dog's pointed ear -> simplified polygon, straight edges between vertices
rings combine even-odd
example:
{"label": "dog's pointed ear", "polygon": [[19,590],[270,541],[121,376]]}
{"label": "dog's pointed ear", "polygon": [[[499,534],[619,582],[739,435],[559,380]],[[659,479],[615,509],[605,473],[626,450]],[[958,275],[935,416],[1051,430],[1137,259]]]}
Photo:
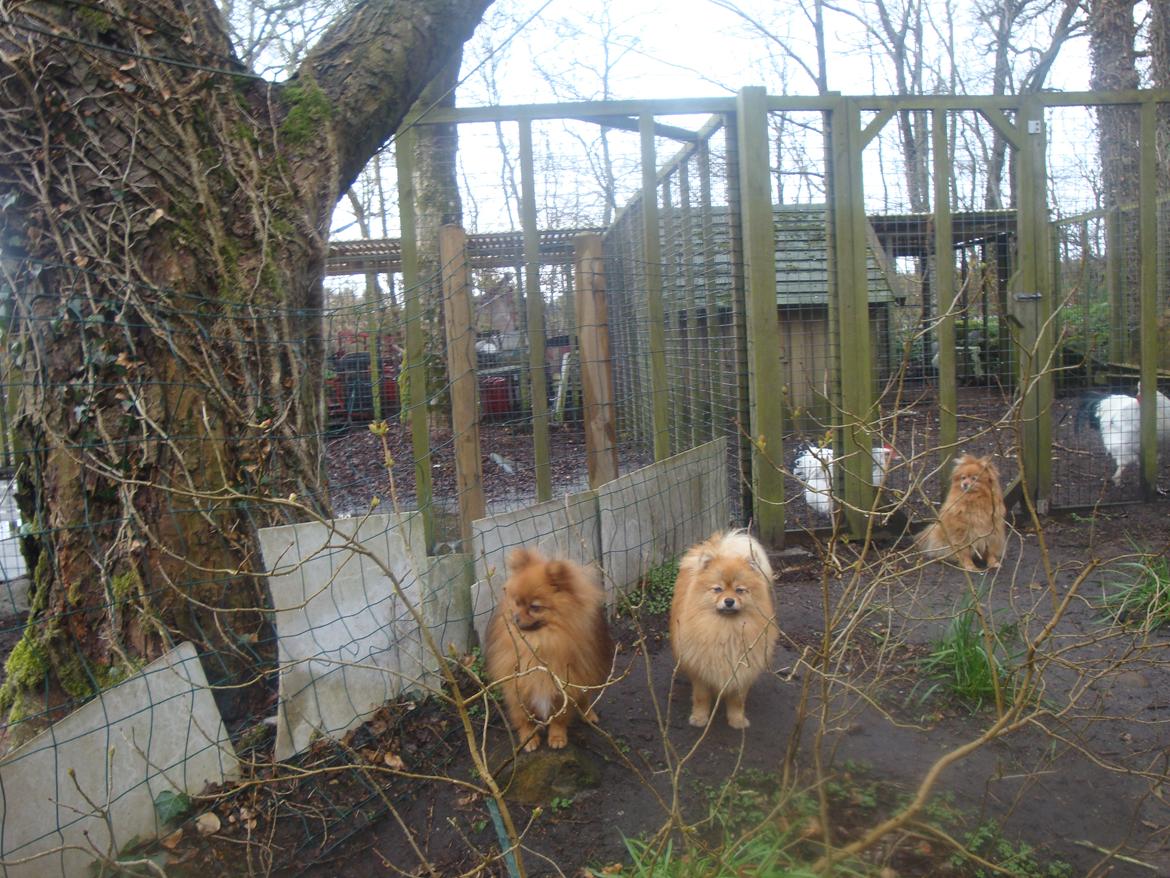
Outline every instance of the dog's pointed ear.
{"label": "dog's pointed ear", "polygon": [[552,560],[547,563],[545,570],[547,580],[554,589],[560,591],[571,589],[574,575],[573,570],[569,562],[558,560]]}
{"label": "dog's pointed ear", "polygon": [[509,553],[507,560],[507,566],[509,571],[513,573],[519,572],[529,566],[542,560],[540,554],[534,551],[526,548],[521,547],[513,550]]}

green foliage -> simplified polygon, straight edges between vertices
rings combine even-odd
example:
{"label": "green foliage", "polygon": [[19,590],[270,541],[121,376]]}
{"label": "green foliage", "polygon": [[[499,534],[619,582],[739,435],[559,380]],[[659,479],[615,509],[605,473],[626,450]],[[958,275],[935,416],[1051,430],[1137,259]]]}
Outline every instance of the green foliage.
{"label": "green foliage", "polygon": [[549,807],[552,812],[557,813],[568,811],[573,806],[573,798],[566,796],[554,796],[549,803]]}
{"label": "green foliage", "polygon": [[939,686],[976,709],[994,699],[997,688],[1010,697],[1012,687],[1009,669],[1010,659],[1007,643],[1015,638],[1015,626],[1004,626],[997,632],[992,624],[986,632],[972,597],[959,611],[949,624],[943,637],[935,643],[930,654],[922,660],[921,666],[926,675],[937,683],[926,693],[927,697]]}
{"label": "green foliage", "polygon": [[324,93],[311,78],[291,83],[284,89],[283,96],[289,108],[288,113],[280,127],[280,133],[284,142],[292,146],[302,146],[312,142],[316,139],[332,116],[332,107]]}
{"label": "green foliage", "polygon": [[1119,577],[1104,584],[1100,607],[1118,624],[1135,627],[1143,631],[1149,632],[1170,624],[1170,561],[1165,554],[1142,554],[1138,560],[1118,563],[1113,567]]}
{"label": "green foliage", "polygon": [[[1060,860],[1055,860],[1042,863],[1037,860],[1034,849],[1025,842],[1014,843],[1004,837],[995,821],[988,820],[979,824],[961,839],[965,850],[957,852],[950,858],[949,864],[953,870],[980,878],[989,878],[1000,875],[1009,875],[1015,878],[1071,878],[1073,873],[1070,865]],[[995,865],[994,870],[979,866],[970,858],[972,854]]]}
{"label": "green foliage", "polygon": [[619,615],[633,616],[644,614],[664,615],[669,612],[673,598],[675,581],[678,575],[678,560],[671,560],[652,569],[640,581],[636,590],[632,590],[621,599],[618,608]]}
{"label": "green foliage", "polygon": [[154,798],[154,808],[159,821],[164,824],[170,824],[177,821],[187,815],[191,811],[192,801],[188,795],[181,792],[177,793],[172,790],[163,790]]}
{"label": "green foliage", "polygon": [[[714,876],[741,876],[747,878],[811,878],[818,873],[792,863],[789,849],[797,840],[791,832],[785,833],[773,826],[743,841],[731,844],[719,850],[679,852],[668,842],[664,849],[658,850],[647,843],[631,839],[625,841],[631,864],[631,871],[621,873],[643,878],[710,878]],[[844,876],[854,873],[840,869],[833,874]]]}

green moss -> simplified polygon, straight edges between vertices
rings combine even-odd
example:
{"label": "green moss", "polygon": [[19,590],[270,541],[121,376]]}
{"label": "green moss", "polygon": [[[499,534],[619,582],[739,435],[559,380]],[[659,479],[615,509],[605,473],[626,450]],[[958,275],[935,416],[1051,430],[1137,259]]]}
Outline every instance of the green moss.
{"label": "green moss", "polygon": [[11,686],[30,688],[42,685],[49,667],[44,650],[41,644],[35,641],[32,630],[26,630],[24,635],[14,648],[5,664],[6,678],[4,688]]}
{"label": "green moss", "polygon": [[130,569],[111,577],[111,595],[119,602],[125,602],[133,596],[140,595],[143,591],[141,578],[136,570]]}
{"label": "green moss", "polygon": [[103,34],[114,29],[114,19],[107,13],[94,7],[82,6],[77,9],[77,16],[84,29],[93,34]]}
{"label": "green moss", "polygon": [[332,108],[326,96],[312,79],[308,79],[288,85],[282,94],[289,108],[286,116],[280,127],[280,133],[284,142],[292,146],[301,146],[315,139],[332,116]]}

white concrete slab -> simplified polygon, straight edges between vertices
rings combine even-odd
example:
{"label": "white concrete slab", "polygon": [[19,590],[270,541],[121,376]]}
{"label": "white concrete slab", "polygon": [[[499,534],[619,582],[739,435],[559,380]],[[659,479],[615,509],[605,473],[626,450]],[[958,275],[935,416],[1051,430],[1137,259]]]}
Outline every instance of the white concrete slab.
{"label": "white concrete slab", "polygon": [[220,783],[237,773],[236,759],[193,645],[185,642],[132,677],[105,692],[7,756],[0,765],[0,857],[6,864],[0,871],[7,878],[42,878],[46,876],[85,876],[97,855],[113,856],[133,839],[155,838],[162,828],[157,822],[154,799],[165,790],[197,795],[209,784]]}
{"label": "white concrete slab", "polygon": [[0,581],[26,580],[24,586],[9,587],[17,607],[15,611],[9,605],[9,601],[5,600],[0,608],[0,612],[5,614],[16,611],[22,612],[28,610],[27,595],[27,567],[20,550],[18,541],[21,525],[21,519],[14,496],[15,484],[12,480],[0,480]]}
{"label": "white concrete slab", "polygon": [[[386,701],[426,685],[426,666],[434,667],[433,660],[426,659],[413,610],[421,613],[421,574],[427,569],[422,523],[416,513],[402,516],[378,515],[261,529],[260,541],[275,613],[281,674],[275,756],[282,761],[304,750],[316,734],[338,737],[362,722]],[[370,555],[354,551],[355,544]]]}
{"label": "white concrete slab", "polygon": [[602,562],[610,600],[635,584],[650,569],[685,552],[688,547],[728,524],[729,509],[726,467],[726,438],[721,438],[623,476],[597,489]]}
{"label": "white concrete slab", "polygon": [[469,650],[472,625],[471,579],[472,563],[471,556],[465,552],[430,557],[424,584],[423,612],[431,635],[443,656],[461,656]]}
{"label": "white concrete slab", "polygon": [[591,490],[523,508],[486,517],[473,522],[472,550],[474,557],[474,573],[477,583],[472,593],[476,630],[482,643],[487,624],[499,593],[507,577],[506,556],[512,549],[522,546],[538,550],[550,557],[568,558],[584,566],[598,566],[600,559],[600,547],[597,511],[597,495]]}

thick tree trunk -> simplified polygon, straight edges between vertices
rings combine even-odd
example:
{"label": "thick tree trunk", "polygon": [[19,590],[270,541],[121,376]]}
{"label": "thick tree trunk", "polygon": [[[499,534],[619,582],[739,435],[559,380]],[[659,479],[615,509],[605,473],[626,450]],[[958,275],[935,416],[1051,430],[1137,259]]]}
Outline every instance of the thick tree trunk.
{"label": "thick tree trunk", "polygon": [[[1098,107],[1098,138],[1104,206],[1128,208],[1122,215],[1127,224],[1121,238],[1125,250],[1116,256],[1123,268],[1126,338],[1132,340],[1133,350],[1112,352],[1114,359],[1136,359],[1139,309],[1138,262],[1136,247],[1136,212],[1131,208],[1136,204],[1139,193],[1138,113],[1135,107]],[[1135,61],[1136,26],[1134,20],[1135,0],[1094,0],[1090,8],[1090,31],[1091,89],[1105,91],[1137,88],[1140,83]]]}
{"label": "thick tree trunk", "polygon": [[[21,510],[32,531],[24,546],[34,578],[31,624],[8,665],[0,702],[14,720],[82,698],[185,638],[206,649],[210,674],[223,682],[248,683],[275,652],[265,629],[266,598],[255,543],[256,527],[328,510],[321,469],[321,281],[330,215],[338,198],[446,59],[467,37],[490,0],[424,0],[359,3],[319,44],[293,80],[280,86],[254,77],[237,64],[212,0],[71,3],[0,1],[0,148],[9,159],[0,169],[4,253],[1,295],[11,321],[8,357],[21,392],[16,424]],[[247,700],[227,698],[228,713],[241,715]]]}

